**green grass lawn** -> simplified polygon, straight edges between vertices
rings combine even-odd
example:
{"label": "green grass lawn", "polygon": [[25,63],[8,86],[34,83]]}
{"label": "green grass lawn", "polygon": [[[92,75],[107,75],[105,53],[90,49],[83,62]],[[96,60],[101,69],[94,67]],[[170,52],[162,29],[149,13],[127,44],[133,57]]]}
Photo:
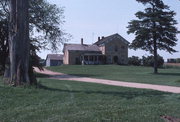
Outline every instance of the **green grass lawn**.
{"label": "green grass lawn", "polygon": [[77,82],[73,81],[63,81],[44,79],[43,76],[39,80],[41,87],[37,88],[33,87],[28,88],[18,87],[17,88],[13,87],[4,86],[2,82],[0,82],[0,122],[163,122],[159,116],[162,115],[168,115],[178,117],[180,117],[180,94],[174,94],[156,91],[148,90],[136,89],[119,87],[96,84],[84,83]]}
{"label": "green grass lawn", "polygon": [[81,76],[98,78],[114,80],[120,81],[135,82],[145,83],[154,84],[170,85],[175,86],[180,86],[180,68],[172,69],[174,68],[164,69],[159,69],[159,74],[153,74],[153,68],[149,67],[144,67],[128,66],[110,65],[99,65],[91,66],[85,65],[87,66],[76,65],[72,65],[70,66],[66,66],[52,67],[48,67],[48,69],[55,71],[64,73],[68,74]]}

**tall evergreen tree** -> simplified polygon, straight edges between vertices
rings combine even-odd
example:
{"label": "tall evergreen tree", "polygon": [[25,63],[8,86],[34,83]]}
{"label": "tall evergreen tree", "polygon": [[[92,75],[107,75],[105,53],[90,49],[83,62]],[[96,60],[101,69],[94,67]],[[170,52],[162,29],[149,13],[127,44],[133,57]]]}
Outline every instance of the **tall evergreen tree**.
{"label": "tall evergreen tree", "polygon": [[154,73],[158,73],[157,61],[158,51],[159,50],[164,50],[170,53],[173,53],[177,51],[172,47],[176,46],[177,38],[176,36],[179,32],[177,28],[174,26],[178,23],[177,22],[174,18],[176,14],[175,12],[170,10],[168,6],[164,4],[162,0],[135,0],[145,5],[146,7],[144,11],[140,11],[135,14],[138,19],[137,20],[133,20],[129,22],[128,29],[128,34],[133,33],[135,34],[135,38],[130,46],[133,49],[141,49],[147,51],[148,51],[154,55]]}

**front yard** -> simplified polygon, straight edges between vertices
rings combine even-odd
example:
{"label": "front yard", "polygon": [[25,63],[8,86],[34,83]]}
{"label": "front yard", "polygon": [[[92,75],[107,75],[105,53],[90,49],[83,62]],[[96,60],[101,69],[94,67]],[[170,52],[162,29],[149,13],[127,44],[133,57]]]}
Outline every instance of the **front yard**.
{"label": "front yard", "polygon": [[98,65],[92,66],[84,65],[86,66],[76,65],[72,65],[70,66],[66,66],[52,67],[48,67],[48,69],[58,72],[60,72],[68,74],[81,76],[85,77],[89,77],[107,79],[120,81],[135,82],[152,84],[169,85],[176,86],[180,86],[180,68],[173,68],[163,69],[159,69],[159,74],[155,75],[154,73],[153,75],[153,69],[150,67],[145,67],[127,66],[109,65]]}
{"label": "front yard", "polygon": [[[160,115],[167,115],[176,117],[180,118],[180,94],[175,94],[157,91],[111,86],[92,83],[86,83],[70,81],[65,81],[53,80],[47,79],[45,75],[39,75],[38,81],[39,85],[37,87],[33,86],[24,88],[25,87],[14,87],[4,86],[1,77],[0,80],[0,121],[5,122],[75,122],[164,122],[160,117]],[[136,82],[171,85],[180,86],[180,69],[161,69],[159,74],[156,75],[152,74],[152,68],[142,67],[124,66],[108,65],[106,66],[70,66],[50,67],[52,70],[75,75],[90,77]]]}
{"label": "front yard", "polygon": [[33,87],[27,88],[22,88],[18,87],[16,88],[5,86],[0,81],[0,114],[1,122],[16,122],[57,122],[164,122],[160,119],[160,115],[168,115],[172,116],[179,117],[180,113],[180,103],[179,105],[180,98],[180,94],[174,94],[168,93],[149,90],[136,89],[119,87],[110,86],[97,84],[84,83],[69,81],[65,81],[51,80],[43,78],[39,78],[39,82],[42,85],[38,88]]}

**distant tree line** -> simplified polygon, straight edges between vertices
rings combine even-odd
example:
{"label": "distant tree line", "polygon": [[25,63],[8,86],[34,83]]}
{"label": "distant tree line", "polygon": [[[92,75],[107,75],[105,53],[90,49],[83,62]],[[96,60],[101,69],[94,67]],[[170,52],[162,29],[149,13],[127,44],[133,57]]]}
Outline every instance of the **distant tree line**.
{"label": "distant tree line", "polygon": [[180,58],[170,58],[172,59],[167,59],[167,63],[180,63]]}
{"label": "distant tree line", "polygon": [[[150,55],[152,56],[146,56],[148,57],[143,56],[142,58],[136,57],[138,56],[133,56],[128,58],[128,63],[129,65],[140,66],[148,66],[153,67],[154,65],[154,56]],[[158,55],[157,61],[157,65],[159,68],[163,66],[164,62],[164,61],[163,57],[162,57]]]}

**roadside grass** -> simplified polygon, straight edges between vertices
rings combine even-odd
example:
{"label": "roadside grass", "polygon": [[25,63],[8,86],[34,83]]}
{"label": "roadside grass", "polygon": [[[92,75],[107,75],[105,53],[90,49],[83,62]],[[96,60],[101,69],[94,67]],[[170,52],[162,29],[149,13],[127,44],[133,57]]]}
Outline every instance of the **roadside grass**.
{"label": "roadside grass", "polygon": [[163,67],[165,68],[169,68],[178,69],[180,70],[180,63],[171,63],[173,64],[169,63],[165,63]]}
{"label": "roadside grass", "polygon": [[169,68],[167,69],[159,69],[159,73],[157,74],[153,74],[153,69],[150,67],[127,66],[111,65],[94,65],[96,66],[90,65],[92,66],[87,65],[83,66],[79,65],[66,65],[68,66],[63,65],[65,66],[53,67],[47,67],[47,69],[49,69],[53,71],[60,72],[68,74],[81,76],[84,77],[89,77],[105,79],[121,81],[132,82],[146,83],[150,84],[169,85],[176,86],[180,86],[180,81],[179,83],[180,77],[180,69]]}
{"label": "roadside grass", "polygon": [[38,88],[34,87],[25,88],[21,87],[12,87],[4,86],[2,82],[0,82],[0,121],[3,122],[54,122],[120,122],[164,122],[160,119],[160,115],[168,115],[176,117],[180,117],[180,103],[179,105],[180,98],[180,94],[174,94],[163,92],[148,90],[128,88],[119,87],[103,85],[99,84],[84,83],[72,81],[66,81],[52,80],[44,78],[38,78],[40,84]]}

